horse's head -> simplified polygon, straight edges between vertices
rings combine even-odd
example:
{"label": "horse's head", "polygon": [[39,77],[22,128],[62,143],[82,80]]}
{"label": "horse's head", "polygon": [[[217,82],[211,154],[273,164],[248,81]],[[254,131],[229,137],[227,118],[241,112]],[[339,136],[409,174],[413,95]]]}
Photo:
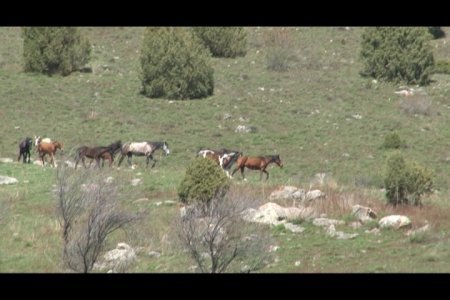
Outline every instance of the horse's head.
{"label": "horse's head", "polygon": [[166,156],[170,154],[170,150],[166,141],[164,141],[163,146],[163,150]]}
{"label": "horse's head", "polygon": [[60,148],[58,149],[62,150],[60,151],[63,152],[63,148],[64,144],[61,142],[56,141],[52,143],[55,145],[56,149]]}
{"label": "horse's head", "polygon": [[279,156],[280,155],[274,155],[273,157],[273,161],[281,168],[283,167],[283,164]]}
{"label": "horse's head", "polygon": [[30,148],[32,147],[33,142],[32,138],[28,137],[25,139],[27,147]]}
{"label": "horse's head", "polygon": [[122,148],[122,145],[121,140],[119,140],[115,142],[108,146],[108,147],[110,150],[112,154],[114,154]]}
{"label": "horse's head", "polygon": [[40,136],[36,136],[34,137],[35,143],[34,141],[35,146],[38,146],[39,142],[40,144],[41,138]]}

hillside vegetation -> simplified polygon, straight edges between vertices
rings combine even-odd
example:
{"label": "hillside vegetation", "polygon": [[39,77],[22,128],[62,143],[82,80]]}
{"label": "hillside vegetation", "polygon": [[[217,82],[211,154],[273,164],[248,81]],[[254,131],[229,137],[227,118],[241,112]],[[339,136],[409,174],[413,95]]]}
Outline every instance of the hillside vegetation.
{"label": "hillside vegetation", "polygon": [[[274,229],[274,236],[280,239],[282,263],[263,272],[406,272],[411,271],[450,272],[449,244],[446,229],[450,228],[450,223],[444,220],[449,207],[450,159],[450,80],[449,74],[432,74],[430,85],[414,88],[420,92],[409,101],[403,96],[394,93],[400,86],[378,82],[360,75],[362,67],[359,57],[362,28],[303,27],[286,29],[292,46],[287,69],[279,72],[268,69],[266,59],[268,26],[247,28],[247,55],[234,58],[212,58],[214,70],[214,96],[202,99],[186,101],[148,98],[141,94],[140,69],[140,55],[145,28],[135,27],[80,28],[80,32],[88,38],[92,47],[90,64],[93,73],[75,72],[68,76],[48,76],[23,72],[23,41],[20,28],[1,27],[0,32],[0,156],[17,159],[19,142],[27,136],[46,136],[62,141],[65,147],[63,154],[57,154],[57,160],[73,160],[74,150],[81,145],[107,145],[116,140],[129,141],[167,141],[171,151],[167,158],[157,151],[155,168],[146,170],[144,157],[132,157],[137,169],[130,169],[125,161],[119,169],[106,167],[100,171],[126,182],[137,177],[142,178],[142,184],[129,188],[126,204],[136,210],[150,209],[149,217],[136,233],[118,232],[108,244],[113,249],[119,240],[126,239],[147,248],[158,248],[163,254],[159,260],[144,257],[130,272],[188,272],[188,258],[172,251],[167,240],[175,210],[172,206],[154,207],[156,201],[177,200],[177,189],[188,165],[201,147],[238,149],[246,155],[266,155],[279,154],[285,167],[269,166],[270,180],[259,182],[259,172],[246,170],[247,182],[243,182],[238,171],[233,179],[242,189],[253,188],[253,193],[265,197],[278,186],[292,185],[309,189],[316,173],[329,173],[337,184],[332,193],[351,193],[393,213],[401,213],[385,206],[386,200],[382,191],[386,159],[393,150],[382,147],[386,136],[395,131],[406,144],[400,151],[409,158],[434,171],[434,194],[423,198],[424,210],[431,209],[423,214],[411,208],[409,212],[422,221],[439,215],[432,238],[423,245],[411,243],[398,233],[390,232],[378,243],[379,237],[362,238],[363,242],[333,241],[316,235],[317,228],[307,227],[307,240],[298,240],[294,234]],[[19,185],[0,186],[1,215],[0,222],[0,272],[64,272],[61,263],[61,240],[54,199],[51,192],[55,178],[53,168],[34,165],[0,163],[0,175],[18,177]],[[436,61],[450,59],[449,29],[445,28],[447,37],[431,41]],[[253,132],[240,134],[234,131],[240,125],[252,126]],[[428,103],[426,114],[410,108],[424,102]],[[366,250],[374,254],[365,265],[361,262]],[[418,264],[397,260],[418,258]],[[341,262],[349,252],[353,258],[345,263]],[[147,198],[148,202],[133,204],[139,198]],[[326,249],[316,258],[317,248]],[[305,262],[293,267],[297,258]],[[38,159],[33,147],[32,159]]]}

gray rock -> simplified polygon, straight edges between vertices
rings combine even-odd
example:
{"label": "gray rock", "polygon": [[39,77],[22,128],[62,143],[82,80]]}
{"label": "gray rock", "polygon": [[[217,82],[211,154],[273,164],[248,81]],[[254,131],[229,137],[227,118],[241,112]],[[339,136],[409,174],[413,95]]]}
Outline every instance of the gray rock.
{"label": "gray rock", "polygon": [[362,206],[360,205],[354,205],[352,208],[352,215],[356,216],[360,222],[361,221],[363,223],[370,221],[377,218],[377,216],[376,214],[371,208]]}
{"label": "gray rock", "polygon": [[341,220],[332,219],[324,218],[316,218],[313,220],[313,224],[316,226],[324,226],[328,227],[331,225],[341,225],[345,224],[345,222]]}
{"label": "gray rock", "polygon": [[0,163],[12,163],[13,161],[13,159],[9,158],[0,158]]}
{"label": "gray rock", "polygon": [[108,269],[110,273],[123,272],[131,264],[136,260],[136,255],[134,249],[125,243],[118,243],[117,248],[110,251],[104,254],[103,260],[98,263],[94,264],[94,269],[102,271]]}
{"label": "gray rock", "polygon": [[6,184],[5,185],[18,183],[18,180],[16,178],[7,176],[0,175],[0,185]]}
{"label": "gray rock", "polygon": [[409,218],[407,216],[397,215],[391,215],[383,218],[379,221],[379,224],[380,228],[391,228],[398,229],[411,226],[411,222]]}
{"label": "gray rock", "polygon": [[305,201],[308,202],[312,201],[316,199],[323,198],[326,196],[322,191],[318,190],[312,190],[307,192],[305,197]]}
{"label": "gray rock", "polygon": [[405,234],[408,236],[414,236],[420,234],[424,234],[426,232],[430,230],[430,225],[428,224],[425,225],[415,230],[410,230]]}
{"label": "gray rock", "polygon": [[286,229],[291,231],[292,232],[296,233],[300,233],[304,231],[305,229],[305,228],[298,225],[297,225],[290,223],[285,223],[284,226]]}
{"label": "gray rock", "polygon": [[134,186],[136,186],[142,183],[142,179],[138,178],[134,179],[131,180],[131,185]]}
{"label": "gray rock", "polygon": [[158,258],[161,256],[161,253],[157,251],[150,251],[146,254],[148,254],[148,256]]}

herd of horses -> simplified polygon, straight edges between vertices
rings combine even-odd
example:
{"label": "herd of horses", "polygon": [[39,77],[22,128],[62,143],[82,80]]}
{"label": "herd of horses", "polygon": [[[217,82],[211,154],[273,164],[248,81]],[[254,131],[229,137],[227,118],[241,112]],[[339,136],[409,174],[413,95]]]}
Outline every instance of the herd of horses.
{"label": "herd of horses", "polygon": [[[139,142],[128,142],[124,144],[119,140],[107,146],[90,147],[86,146],[82,146],[76,149],[75,154],[75,170],[80,161],[86,169],[85,158],[91,159],[91,163],[95,160],[98,168],[103,167],[105,160],[109,161],[109,168],[113,163],[115,155],[119,153],[118,165],[119,167],[126,156],[127,161],[130,166],[132,165],[132,156],[146,156],[146,165],[148,168],[150,160],[153,161],[151,168],[155,167],[156,161],[153,156],[154,152],[159,149],[163,151],[166,156],[170,154],[170,150],[166,141],[160,142],[161,141],[153,142],[149,141]],[[232,178],[239,169],[242,177],[245,181],[244,169],[256,170],[260,170],[260,181],[265,173],[267,181],[270,175],[266,169],[272,162],[282,168],[283,164],[279,156],[280,155],[253,156],[244,156],[242,152],[237,150],[224,149],[219,150],[203,149],[197,152],[197,157],[201,157],[213,160],[224,170],[228,177]],[[34,143],[30,137],[23,139],[19,144],[19,155],[17,161],[22,158],[24,163],[30,163],[31,151],[33,144],[34,144],[44,167],[45,164],[45,156],[49,155],[51,159],[51,164],[55,166],[54,155],[59,148],[63,152],[64,143],[48,138],[42,138],[39,136],[35,136]],[[229,171],[235,162],[236,166],[230,176]],[[102,160],[102,164],[100,167],[100,160]]]}

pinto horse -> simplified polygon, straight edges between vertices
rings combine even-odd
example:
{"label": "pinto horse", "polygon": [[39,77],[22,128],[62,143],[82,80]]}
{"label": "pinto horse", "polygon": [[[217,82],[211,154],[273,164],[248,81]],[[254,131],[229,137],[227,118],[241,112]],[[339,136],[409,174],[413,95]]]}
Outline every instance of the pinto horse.
{"label": "pinto horse", "polygon": [[81,160],[86,169],[85,161],[85,157],[91,158],[96,160],[97,166],[100,167],[100,163],[99,162],[101,157],[103,159],[102,166],[104,165],[104,161],[105,159],[109,160],[109,163],[110,168],[113,162],[115,153],[120,150],[122,145],[120,141],[116,141],[108,146],[102,147],[95,147],[91,148],[86,146],[79,147],[76,151],[75,160],[75,170],[80,160]]}
{"label": "pinto horse", "polygon": [[[31,138],[29,137],[27,137],[19,143],[19,155],[17,161],[21,161],[20,160],[21,155],[23,159],[23,163],[27,163],[26,162],[30,163],[31,150],[33,142]],[[28,157],[28,161],[27,159]]]}
{"label": "pinto horse", "polygon": [[35,146],[37,147],[39,143],[43,142],[46,143],[50,143],[53,141],[49,138],[43,138],[40,136],[35,136]]}
{"label": "pinto horse", "polygon": [[197,156],[200,156],[204,158],[208,158],[214,161],[222,168],[229,178],[231,178],[231,177],[228,171],[231,167],[234,162],[240,157],[242,156],[242,152],[233,150],[229,150],[224,148],[220,150],[214,150],[206,149],[200,150],[197,154]]}
{"label": "pinto horse", "polygon": [[244,174],[244,168],[246,167],[252,170],[260,170],[260,180],[262,180],[262,174],[265,173],[267,181],[269,177],[269,173],[265,170],[270,163],[276,163],[282,169],[283,165],[279,155],[269,155],[267,156],[257,156],[259,157],[241,156],[237,161],[237,167],[232,171],[232,177],[236,171],[240,169],[241,170],[241,174],[244,180],[246,180]]}
{"label": "pinto horse", "polygon": [[63,152],[63,143],[57,142],[59,141],[54,141],[50,143],[46,143],[41,141],[38,145],[37,149],[38,149],[40,159],[42,160],[43,165],[44,167],[45,162],[44,158],[47,154],[52,157],[51,158],[51,162],[54,167],[55,167],[54,156],[58,148],[59,149]]}
{"label": "pinto horse", "polygon": [[153,154],[157,149],[161,149],[164,152],[166,156],[170,154],[170,151],[167,142],[152,142],[147,141],[143,142],[131,142],[125,143],[122,147],[118,165],[119,167],[126,155],[127,159],[129,165],[131,165],[131,161],[132,155],[141,156],[146,156],[146,165],[148,168],[149,160],[153,160],[152,169],[155,165],[157,161],[153,158]]}

